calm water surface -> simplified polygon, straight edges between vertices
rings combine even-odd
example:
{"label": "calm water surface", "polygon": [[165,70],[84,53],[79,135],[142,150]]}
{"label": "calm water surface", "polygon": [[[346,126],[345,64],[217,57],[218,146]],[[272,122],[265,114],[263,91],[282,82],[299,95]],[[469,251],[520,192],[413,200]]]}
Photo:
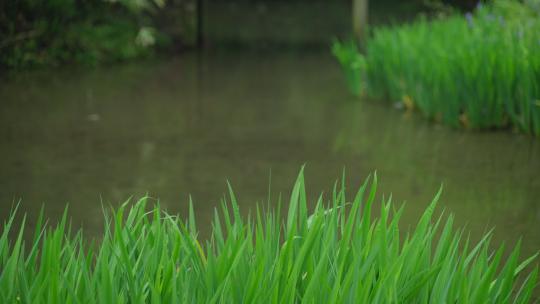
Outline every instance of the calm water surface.
{"label": "calm water surface", "polygon": [[116,205],[132,196],[136,198],[147,193],[158,199],[168,211],[186,213],[188,194],[193,196],[202,234],[207,234],[210,228],[209,218],[226,189],[226,178],[233,184],[245,213],[267,198],[270,172],[272,195],[282,192],[286,197],[301,165],[307,163],[306,176],[310,197],[329,190],[345,166],[350,185],[355,187],[371,172],[377,170],[380,180],[380,193],[392,194],[396,202],[408,202],[403,224],[411,227],[443,182],[444,188],[441,204],[448,211],[455,213],[459,224],[466,224],[475,240],[487,229],[495,227],[494,241],[513,243],[522,235],[525,253],[530,254],[540,249],[540,143],[530,137],[503,132],[478,133],[457,131],[428,123],[414,115],[408,115],[381,104],[357,101],[348,94],[340,70],[326,50],[302,54],[287,52],[216,53],[209,55],[185,55],[173,60],[124,65],[88,70],[65,69],[22,74],[0,84],[0,219],[5,220],[14,202],[21,200],[21,209],[29,214],[31,225],[41,205],[45,206],[46,214],[53,219],[59,216],[68,202],[74,226],[82,226],[88,235],[97,235],[102,229],[102,205]]}

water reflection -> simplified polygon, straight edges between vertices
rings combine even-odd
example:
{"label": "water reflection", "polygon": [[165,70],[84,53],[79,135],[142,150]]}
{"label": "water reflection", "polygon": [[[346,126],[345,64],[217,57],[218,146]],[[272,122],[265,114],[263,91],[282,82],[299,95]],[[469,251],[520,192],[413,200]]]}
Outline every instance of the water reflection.
{"label": "water reflection", "polygon": [[495,241],[512,243],[520,236],[524,237],[525,252],[530,254],[540,248],[540,145],[530,137],[502,132],[470,133],[457,132],[442,126],[433,126],[415,116],[407,116],[384,105],[357,102],[347,94],[340,71],[326,50],[311,53],[218,53],[203,55],[186,55],[173,60],[99,68],[91,71],[71,70],[36,72],[18,76],[0,86],[0,209],[2,220],[6,217],[13,202],[22,198],[21,208],[34,218],[43,203],[50,217],[58,217],[68,201],[75,226],[83,225],[87,234],[94,235],[101,230],[102,202],[115,204],[146,193],[161,200],[162,205],[172,212],[186,211],[188,194],[193,195],[203,235],[208,232],[211,213],[226,189],[225,179],[229,179],[237,192],[245,214],[257,202],[267,198],[269,173],[271,169],[273,196],[280,192],[287,193],[301,165],[307,163],[307,184],[311,197],[330,187],[346,166],[350,185],[355,185],[376,169],[381,179],[381,191],[394,194],[395,200],[408,202],[403,224],[411,225],[444,182],[443,206],[457,215],[458,224],[467,224],[475,238],[488,228],[496,226]]}

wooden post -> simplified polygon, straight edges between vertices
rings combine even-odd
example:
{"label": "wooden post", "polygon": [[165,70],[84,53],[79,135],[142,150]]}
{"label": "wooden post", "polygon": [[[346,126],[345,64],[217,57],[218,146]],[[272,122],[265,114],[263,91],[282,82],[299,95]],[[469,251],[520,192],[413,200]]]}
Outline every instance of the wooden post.
{"label": "wooden post", "polygon": [[353,31],[354,36],[357,41],[363,46],[367,33],[368,17],[368,0],[353,0],[352,9]]}

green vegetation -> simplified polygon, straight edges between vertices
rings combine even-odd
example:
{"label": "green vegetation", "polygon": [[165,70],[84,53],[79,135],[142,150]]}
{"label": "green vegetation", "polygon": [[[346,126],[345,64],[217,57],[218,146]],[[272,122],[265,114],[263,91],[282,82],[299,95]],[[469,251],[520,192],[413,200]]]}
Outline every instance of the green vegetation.
{"label": "green vegetation", "polygon": [[365,57],[360,54],[357,46],[355,42],[351,40],[347,43],[341,43],[337,41],[334,41],[332,48],[333,53],[341,64],[346,78],[347,84],[352,93],[358,96],[362,93],[362,84],[361,71],[365,71],[366,67],[366,62]]}
{"label": "green vegetation", "polygon": [[[66,214],[55,228],[46,228],[40,217],[32,241],[25,244],[25,222],[12,243],[8,236],[13,229],[14,216],[5,224],[0,240],[0,297],[7,303],[83,303],[180,303],[430,303],[528,303],[536,283],[538,268],[526,275],[520,275],[535,258],[519,262],[519,243],[505,260],[503,246],[494,252],[490,250],[490,232],[475,245],[459,230],[453,229],[453,217],[432,219],[438,196],[433,201],[421,217],[415,230],[405,235],[398,229],[403,207],[396,210],[390,199],[383,201],[378,218],[371,218],[376,194],[377,178],[369,185],[367,180],[351,200],[347,199],[344,184],[335,187],[328,206],[324,206],[322,195],[318,198],[313,214],[309,213],[302,171],[293,188],[285,221],[280,220],[280,207],[275,212],[256,210],[253,217],[242,218],[234,193],[230,190],[230,203],[223,202],[221,216],[216,210],[211,237],[203,246],[198,238],[193,206],[186,221],[165,213],[158,206],[147,212],[147,199],[143,198],[128,211],[125,204],[106,218],[105,232],[98,246],[88,245],[81,232],[71,236]],[[517,283],[519,277],[523,278],[522,284]]]}
{"label": "green vegetation", "polygon": [[[503,128],[511,126],[523,132],[540,136],[540,2],[536,0],[519,1],[513,0],[496,0],[488,5],[479,6],[473,14],[462,15],[455,13],[429,21],[424,17],[410,24],[396,27],[383,27],[375,29],[367,44],[365,55],[358,55],[367,63],[363,66],[353,65],[344,54],[354,51],[353,46],[339,43],[334,46],[334,52],[348,73],[357,75],[348,78],[364,78],[365,93],[372,97],[394,101],[401,100],[407,108],[416,108],[427,118],[453,126],[478,129],[485,128]],[[354,86],[353,92],[359,93],[359,83]]]}
{"label": "green vegetation", "polygon": [[0,10],[0,68],[23,68],[74,62],[85,64],[92,64],[130,59],[150,54],[155,46],[165,44],[168,38],[155,29],[155,16],[166,3],[162,0],[128,0],[90,1],[68,0],[41,1],[37,0],[22,0],[20,1],[1,1]]}

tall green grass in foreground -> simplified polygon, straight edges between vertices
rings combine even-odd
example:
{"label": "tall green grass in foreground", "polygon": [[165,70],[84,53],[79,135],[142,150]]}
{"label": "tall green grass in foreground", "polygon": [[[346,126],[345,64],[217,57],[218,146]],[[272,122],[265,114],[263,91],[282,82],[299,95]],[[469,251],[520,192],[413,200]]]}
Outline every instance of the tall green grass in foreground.
{"label": "tall green grass in foreground", "polygon": [[[523,276],[522,284],[516,283],[519,276],[535,257],[519,262],[519,245],[513,249],[507,259],[503,259],[503,246],[495,251],[490,250],[491,233],[486,234],[479,243],[472,243],[462,230],[453,228],[453,216],[432,218],[439,194],[423,214],[414,230],[404,236],[398,224],[403,208],[396,209],[389,199],[374,207],[377,184],[376,177],[370,185],[367,180],[350,200],[346,195],[345,186],[335,187],[328,205],[319,196],[313,213],[308,212],[304,178],[301,172],[292,190],[286,219],[281,222],[279,207],[277,212],[256,210],[251,217],[241,218],[235,196],[230,190],[230,202],[223,204],[221,212],[215,212],[211,237],[204,244],[198,239],[193,207],[186,221],[153,207],[148,211],[147,199],[143,198],[129,209],[125,204],[106,218],[105,232],[98,246],[88,245],[81,232],[71,235],[66,214],[56,228],[46,228],[42,221],[37,225],[33,242],[23,242],[24,222],[16,239],[10,242],[8,235],[13,228],[13,217],[5,224],[0,240],[0,298],[5,303],[260,303],[528,303],[536,283],[538,268]],[[381,212],[377,217],[370,217],[372,208]]]}
{"label": "tall green grass in foreground", "polygon": [[[333,52],[349,74],[354,74],[356,78],[363,78],[366,93],[372,97],[393,101],[400,100],[409,108],[416,108],[426,117],[456,127],[479,128],[502,128],[511,126],[523,132],[540,135],[540,0],[494,0],[491,4],[478,7],[474,13],[465,15],[457,14],[429,21],[424,18],[402,26],[376,28],[367,43],[365,54],[360,56],[365,63],[365,69],[351,64],[346,53],[355,52],[354,45],[335,43]],[[352,89],[357,94],[359,89]]]}

